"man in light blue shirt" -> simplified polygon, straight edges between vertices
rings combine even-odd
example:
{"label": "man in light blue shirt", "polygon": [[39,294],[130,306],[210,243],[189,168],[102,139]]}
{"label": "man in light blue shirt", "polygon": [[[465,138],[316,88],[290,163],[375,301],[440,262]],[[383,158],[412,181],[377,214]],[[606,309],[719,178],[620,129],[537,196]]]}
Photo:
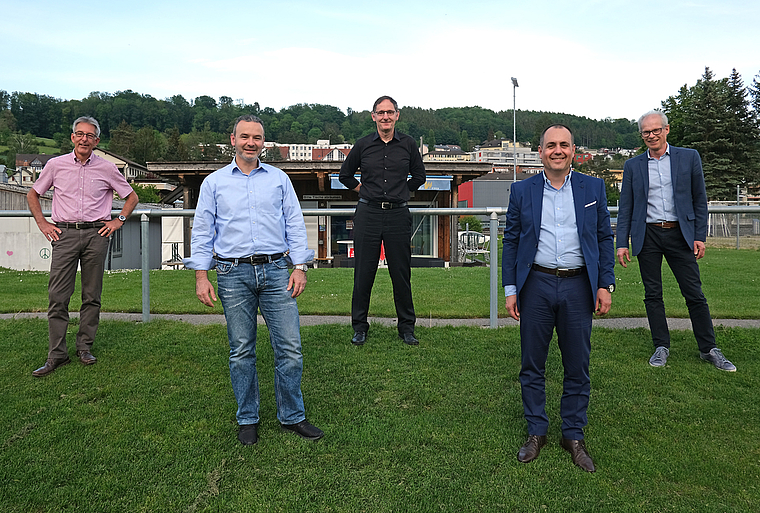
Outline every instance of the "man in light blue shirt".
{"label": "man in light blue shirt", "polygon": [[694,334],[702,359],[713,364],[717,369],[730,372],[736,371],[736,366],[726,358],[717,344],[708,304],[702,290],[698,260],[704,257],[708,218],[707,198],[701,159],[696,150],[671,146],[668,142],[669,126],[667,117],[662,111],[650,111],[639,117],[638,126],[648,151],[625,162],[619,207],[617,229],[617,260],[624,268],[631,259],[631,254],[637,257],[645,293],[644,301],[655,351],[648,362],[654,367],[665,367],[670,353],[670,336],[663,299],[662,262],[664,257],[677,281],[688,308]]}
{"label": "man in light blue shirt", "polygon": [[526,464],[537,458],[547,441],[549,419],[546,413],[545,368],[552,334],[556,330],[564,369],[563,392],[560,405],[562,439],[560,445],[570,453],[573,462],[585,471],[595,472],[595,465],[585,446],[584,430],[590,394],[589,362],[591,343],[592,314],[604,315],[610,310],[614,281],[613,237],[609,221],[604,181],[571,171],[575,148],[572,132],[567,126],[551,125],[541,134],[539,151],[544,167],[543,173],[514,184],[511,191],[503,241],[502,278],[506,296],[506,308],[511,317],[520,321],[521,351],[520,379],[524,412],[528,428],[528,439],[518,451],[517,460]]}
{"label": "man in light blue shirt", "polygon": [[[231,138],[236,154],[233,162],[208,176],[201,187],[192,230],[191,257],[184,259],[185,267],[196,270],[196,295],[203,304],[212,307],[217,299],[207,271],[216,267],[219,294],[226,318],[230,350],[229,364],[232,386],[238,404],[237,419],[239,425],[238,440],[246,446],[258,442],[259,408],[260,400],[256,364],[257,312],[259,308],[269,329],[274,354],[277,415],[282,430],[293,432],[306,439],[318,440],[325,434],[306,420],[301,385],[303,362],[301,347],[299,315],[296,300],[306,286],[307,262],[313,260],[314,252],[308,249],[305,225],[297,196],[288,176],[281,170],[260,161],[259,156],[264,148],[264,129],[262,121],[254,115],[245,115],[236,120]],[[288,271],[288,263],[296,264],[292,275]]]}

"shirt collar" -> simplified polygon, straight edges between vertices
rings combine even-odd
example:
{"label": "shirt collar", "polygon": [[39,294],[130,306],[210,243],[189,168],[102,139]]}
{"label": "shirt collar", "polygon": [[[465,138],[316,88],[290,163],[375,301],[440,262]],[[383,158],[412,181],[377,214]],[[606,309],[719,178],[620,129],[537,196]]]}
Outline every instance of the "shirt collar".
{"label": "shirt collar", "polygon": [[[394,129],[394,134],[392,139],[399,140],[400,142],[399,134],[398,136],[398,131]],[[378,131],[376,131],[372,140],[374,141],[380,138],[380,135]]]}
{"label": "shirt collar", "polygon": [[[267,169],[263,164],[260,158],[257,159],[258,165],[256,168],[252,169],[251,173],[248,176],[256,171],[266,171]],[[234,172],[236,170],[242,174],[245,175],[240,169],[237,165],[236,161],[236,157],[234,157],[230,165],[231,167],[231,172]]]}
{"label": "shirt collar", "polygon": [[[566,176],[564,180],[563,184],[561,188],[563,187],[569,182],[573,172],[572,168],[569,173]],[[546,185],[553,187],[550,181],[547,177],[544,170],[544,172],[542,172],[544,183]]]}
{"label": "shirt collar", "polygon": [[[669,143],[666,143],[666,150],[663,155],[670,155],[670,147]],[[650,150],[648,148],[646,152],[648,160],[649,159],[653,159],[650,154]]]}

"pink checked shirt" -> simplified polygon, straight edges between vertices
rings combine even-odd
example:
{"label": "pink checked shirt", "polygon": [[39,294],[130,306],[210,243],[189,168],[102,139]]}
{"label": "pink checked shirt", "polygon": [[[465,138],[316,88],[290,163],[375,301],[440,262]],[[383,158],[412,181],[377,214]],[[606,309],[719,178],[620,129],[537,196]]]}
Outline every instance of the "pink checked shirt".
{"label": "pink checked shirt", "polygon": [[94,154],[83,164],[76,158],[74,152],[48,160],[33,188],[39,195],[43,194],[53,187],[52,222],[91,222],[111,219],[111,214],[114,191],[123,199],[134,191],[114,164]]}

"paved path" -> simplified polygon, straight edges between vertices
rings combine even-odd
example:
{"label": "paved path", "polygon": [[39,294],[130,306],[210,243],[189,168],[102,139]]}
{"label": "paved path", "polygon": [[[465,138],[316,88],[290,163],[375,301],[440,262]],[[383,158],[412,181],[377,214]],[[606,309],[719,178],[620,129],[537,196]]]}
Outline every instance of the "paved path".
{"label": "paved path", "polygon": [[[151,320],[163,319],[187,322],[191,324],[226,324],[224,316],[216,314],[151,314]],[[459,319],[417,318],[417,326],[426,327],[453,326],[474,326],[489,327],[491,321],[487,318],[469,319]],[[592,323],[596,327],[619,329],[643,327],[649,329],[647,318],[595,318]],[[300,315],[301,326],[307,326],[323,324],[342,324],[348,327],[351,323],[350,316],[332,316]],[[715,326],[722,325],[728,327],[760,328],[760,319],[712,319]],[[137,322],[142,321],[142,314],[136,313],[123,313],[101,312],[101,320],[121,320]],[[22,312],[15,314],[0,314],[0,319],[41,318],[46,318],[47,312]],[[679,318],[668,318],[669,328],[673,330],[691,330],[691,324],[689,319]],[[370,323],[377,323],[389,326],[396,326],[396,318],[369,317]],[[498,318],[498,326],[518,326],[517,322],[510,318]],[[71,312],[71,318],[79,317],[79,312]],[[264,322],[260,315],[259,322]]]}

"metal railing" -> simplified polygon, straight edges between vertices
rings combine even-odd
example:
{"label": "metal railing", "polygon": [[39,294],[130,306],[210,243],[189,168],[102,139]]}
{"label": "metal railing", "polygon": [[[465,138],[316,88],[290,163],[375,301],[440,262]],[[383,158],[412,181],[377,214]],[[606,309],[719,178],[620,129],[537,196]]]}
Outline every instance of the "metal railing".
{"label": "metal railing", "polygon": [[[142,252],[141,256],[142,274],[142,319],[144,323],[150,321],[149,238],[149,217],[193,217],[195,209],[141,209],[133,211],[132,216],[140,216],[141,226]],[[507,214],[507,207],[476,207],[474,208],[410,208],[411,214],[443,216],[484,215],[489,215],[489,228],[490,234],[498,234],[498,216]],[[490,247],[490,318],[489,327],[495,329],[498,325],[498,268],[499,264],[498,251],[498,244],[492,243]],[[733,214],[737,215],[737,227],[739,214],[760,213],[760,206],[708,206],[708,213]],[[303,216],[345,216],[354,214],[355,208],[334,209],[303,209]],[[31,213],[27,210],[0,210],[0,217],[31,217]],[[614,217],[618,210],[618,207],[609,207],[610,214]],[[116,216],[121,212],[113,209],[112,216]],[[47,211],[43,215],[49,218],[51,212]],[[739,245],[738,230],[737,231],[737,249]]]}

